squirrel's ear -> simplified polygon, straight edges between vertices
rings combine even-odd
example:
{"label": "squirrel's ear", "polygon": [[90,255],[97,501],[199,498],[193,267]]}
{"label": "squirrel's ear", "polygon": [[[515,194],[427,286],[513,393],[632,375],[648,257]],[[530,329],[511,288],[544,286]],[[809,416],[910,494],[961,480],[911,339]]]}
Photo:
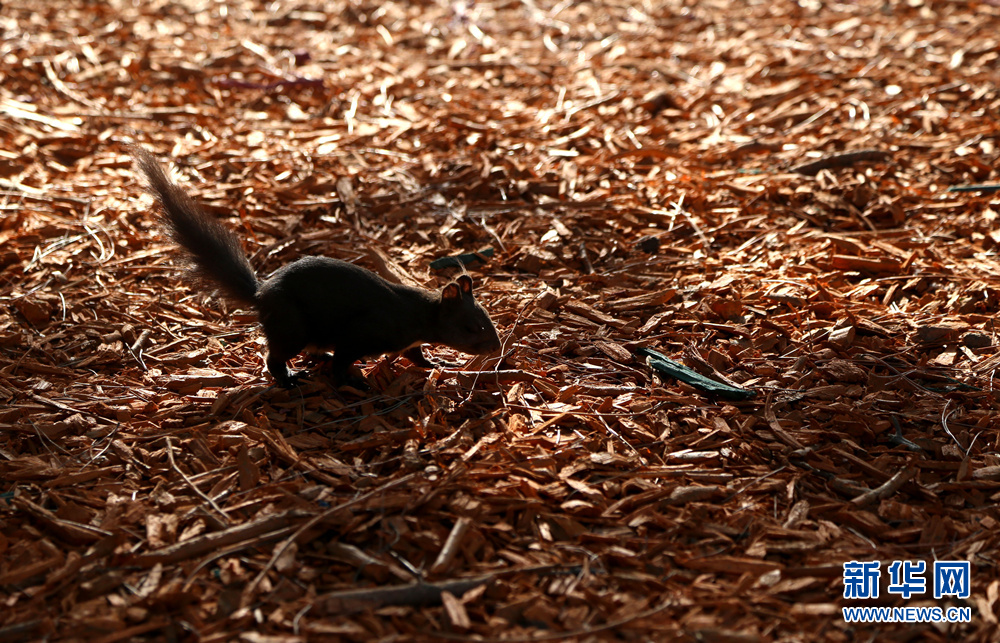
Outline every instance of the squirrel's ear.
{"label": "squirrel's ear", "polygon": [[473,291],[473,282],[471,277],[467,274],[461,274],[455,281],[458,285],[464,295],[471,295]]}
{"label": "squirrel's ear", "polygon": [[451,282],[442,288],[441,294],[442,300],[456,300],[461,297],[461,293],[456,282]]}

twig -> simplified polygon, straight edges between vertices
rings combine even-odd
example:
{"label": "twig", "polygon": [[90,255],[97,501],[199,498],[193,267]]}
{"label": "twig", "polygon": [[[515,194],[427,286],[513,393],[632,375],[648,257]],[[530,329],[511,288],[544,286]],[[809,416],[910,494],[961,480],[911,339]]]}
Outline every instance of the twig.
{"label": "twig", "polygon": [[259,545],[263,542],[281,537],[286,531],[292,528],[290,524],[309,515],[301,509],[295,509],[272,515],[253,522],[242,524],[220,531],[210,532],[142,554],[137,555],[130,559],[130,563],[142,567],[151,567],[158,563],[165,565],[185,560],[211,552],[222,553],[220,549],[236,543],[238,549]]}
{"label": "twig", "polygon": [[876,488],[862,494],[854,498],[851,503],[859,507],[865,507],[890,496],[900,489],[903,485],[914,477],[918,471],[916,467],[910,466],[897,473],[882,485]]}
{"label": "twig", "polygon": [[1000,184],[970,184],[966,185],[952,186],[947,189],[947,192],[988,192],[986,193],[1000,191]]}
{"label": "twig", "polygon": [[194,483],[176,464],[172,452],[172,445],[170,436],[166,437],[167,454],[170,465],[177,472],[196,494],[209,503],[212,508],[219,514],[223,521],[227,526],[231,524],[228,516],[216,502],[206,494],[199,489]]}
{"label": "twig", "polygon": [[438,572],[446,569],[455,558],[468,530],[471,525],[471,520],[467,517],[463,516],[458,518],[449,534],[447,539],[431,568],[431,572]]}
{"label": "twig", "polygon": [[411,473],[388,483],[379,488],[335,506],[315,516],[303,524],[287,539],[276,547],[272,557],[253,580],[244,588],[240,605],[247,606],[252,596],[260,582],[290,546],[297,541],[302,534],[329,517],[343,510],[412,480],[417,474]]}
{"label": "twig", "polygon": [[[618,620],[595,626],[570,631],[533,636],[494,637],[488,638],[477,636],[473,638],[448,632],[433,632],[434,636],[444,639],[455,641],[474,641],[478,643],[533,643],[547,641],[561,641],[586,637],[597,633],[616,629],[632,621],[647,618],[665,610],[675,604],[675,599],[667,599],[659,606]],[[667,629],[657,629],[663,641],[668,638]],[[674,628],[674,633],[680,632],[678,628]]]}
{"label": "twig", "polygon": [[949,416],[956,412],[946,413],[951,400],[947,399],[941,414],[941,421],[943,429],[951,438],[965,455],[968,456],[969,452],[958,440],[949,428],[947,422]]}
{"label": "twig", "polygon": [[868,149],[829,155],[814,161],[793,167],[790,171],[806,175],[816,175],[820,170],[849,166],[862,161],[876,161],[891,157],[891,153],[886,151],[873,149]]}
{"label": "twig", "polygon": [[441,595],[445,592],[458,596],[470,590],[498,579],[517,575],[536,574],[565,570],[569,573],[579,573],[579,566],[553,565],[543,565],[524,568],[503,569],[474,577],[450,580],[433,583],[420,582],[403,585],[337,591],[317,596],[311,605],[321,613],[345,613],[369,610],[388,605],[416,605],[442,602]]}
{"label": "twig", "polygon": [[441,595],[445,592],[458,596],[474,588],[492,581],[494,576],[455,580],[439,583],[427,583],[421,582],[402,586],[380,587],[333,592],[316,598],[313,604],[318,613],[325,614],[338,613],[342,614],[374,609],[388,605],[417,605],[441,602]]}

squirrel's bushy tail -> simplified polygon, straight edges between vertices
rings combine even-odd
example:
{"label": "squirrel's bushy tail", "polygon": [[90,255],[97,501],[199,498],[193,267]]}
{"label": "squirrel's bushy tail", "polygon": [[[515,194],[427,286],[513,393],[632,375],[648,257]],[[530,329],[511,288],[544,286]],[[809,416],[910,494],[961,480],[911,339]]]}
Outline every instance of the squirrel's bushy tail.
{"label": "squirrel's bushy tail", "polygon": [[243,250],[239,239],[233,231],[210,216],[185,192],[166,176],[161,165],[151,153],[144,149],[136,147],[131,150],[137,166],[145,177],[147,186],[163,207],[162,219],[168,228],[173,239],[190,254],[198,273],[216,284],[230,297],[237,301],[249,304],[255,303],[257,298],[258,282],[254,271]]}

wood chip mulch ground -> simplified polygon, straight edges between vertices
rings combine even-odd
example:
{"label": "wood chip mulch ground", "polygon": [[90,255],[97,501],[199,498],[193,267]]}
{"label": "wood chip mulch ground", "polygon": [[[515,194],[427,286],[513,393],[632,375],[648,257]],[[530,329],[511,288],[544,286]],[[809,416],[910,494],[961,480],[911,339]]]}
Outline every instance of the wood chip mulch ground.
{"label": "wood chip mulch ground", "polygon": [[[997,399],[1000,213],[1000,7],[994,2],[862,0],[853,3],[688,1],[591,3],[562,1],[74,2],[13,0],[0,10],[0,641],[600,641],[995,641],[1000,634],[1000,406]],[[393,278],[438,288],[455,271],[434,261],[467,254],[478,295],[501,331],[503,355],[473,359],[437,346],[430,354],[463,366],[425,370],[391,355],[362,363],[369,390],[336,386],[320,362],[301,356],[309,380],[293,390],[272,385],[255,316],[192,282],[131,166],[130,143],[153,150],[207,210],[238,231],[261,275],[309,253],[349,260]],[[891,561],[969,561],[970,597],[903,596],[889,589]],[[967,622],[850,624],[843,606],[969,608]],[[882,561],[879,599],[845,600],[844,562]],[[656,370],[647,349],[688,367],[678,378]],[[704,388],[693,372],[732,388]]]}

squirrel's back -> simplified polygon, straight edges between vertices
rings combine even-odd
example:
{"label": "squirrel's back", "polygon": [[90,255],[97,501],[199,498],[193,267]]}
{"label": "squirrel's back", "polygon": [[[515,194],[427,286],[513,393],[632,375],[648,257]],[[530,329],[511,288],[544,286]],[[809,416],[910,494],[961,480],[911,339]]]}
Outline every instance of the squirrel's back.
{"label": "squirrel's back", "polygon": [[199,274],[218,285],[229,296],[241,303],[256,304],[259,285],[255,272],[246,257],[239,239],[234,232],[209,215],[185,192],[167,177],[161,165],[151,153],[138,146],[131,150],[137,166],[145,177],[149,189],[162,206],[162,218],[175,242],[189,253]]}

